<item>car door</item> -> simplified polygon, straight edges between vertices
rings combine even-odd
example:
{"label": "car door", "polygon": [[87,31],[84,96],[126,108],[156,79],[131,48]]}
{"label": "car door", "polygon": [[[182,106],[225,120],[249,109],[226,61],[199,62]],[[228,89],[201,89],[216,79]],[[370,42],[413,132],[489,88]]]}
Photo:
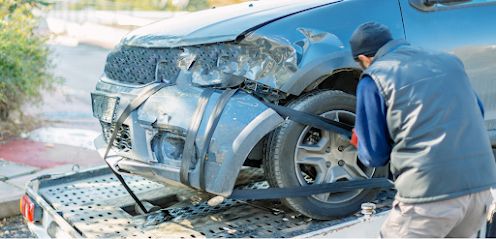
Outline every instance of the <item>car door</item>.
{"label": "car door", "polygon": [[399,0],[403,17],[406,39],[411,43],[418,46],[445,51],[456,55],[463,61],[473,87],[485,105],[485,121],[493,146],[496,146],[496,0],[451,0],[451,3],[444,4],[438,3],[429,5],[425,5],[426,0]]}

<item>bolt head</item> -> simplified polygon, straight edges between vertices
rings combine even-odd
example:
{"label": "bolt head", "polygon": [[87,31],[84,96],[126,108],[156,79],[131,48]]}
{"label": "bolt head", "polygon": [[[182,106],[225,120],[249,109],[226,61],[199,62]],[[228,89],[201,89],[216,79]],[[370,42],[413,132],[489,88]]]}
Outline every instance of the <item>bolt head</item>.
{"label": "bolt head", "polygon": [[339,160],[338,163],[339,166],[344,166],[345,164],[344,160]]}

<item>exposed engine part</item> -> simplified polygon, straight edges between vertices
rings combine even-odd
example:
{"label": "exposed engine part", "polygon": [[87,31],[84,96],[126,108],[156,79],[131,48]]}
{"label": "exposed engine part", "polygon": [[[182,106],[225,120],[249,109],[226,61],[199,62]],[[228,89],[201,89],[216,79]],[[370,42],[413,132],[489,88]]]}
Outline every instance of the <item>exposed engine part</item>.
{"label": "exposed engine part", "polygon": [[272,102],[276,102],[276,103],[280,100],[285,99],[288,95],[288,94],[281,91],[255,81],[247,80],[245,80],[244,84],[242,87],[242,89],[249,93],[261,98],[262,98],[267,101]]}

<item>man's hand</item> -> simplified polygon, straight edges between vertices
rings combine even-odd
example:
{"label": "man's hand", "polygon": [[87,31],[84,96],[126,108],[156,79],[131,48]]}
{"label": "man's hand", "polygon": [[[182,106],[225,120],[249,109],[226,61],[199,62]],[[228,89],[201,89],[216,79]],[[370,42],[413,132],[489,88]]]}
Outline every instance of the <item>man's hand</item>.
{"label": "man's hand", "polygon": [[352,131],[352,136],[350,141],[350,145],[351,144],[356,148],[358,148],[358,138],[355,132],[355,131],[354,127]]}

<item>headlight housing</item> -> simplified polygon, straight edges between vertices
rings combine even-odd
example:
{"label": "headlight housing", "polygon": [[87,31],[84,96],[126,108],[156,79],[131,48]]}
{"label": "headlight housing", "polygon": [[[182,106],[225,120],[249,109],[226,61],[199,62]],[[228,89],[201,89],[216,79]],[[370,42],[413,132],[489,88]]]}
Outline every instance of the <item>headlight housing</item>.
{"label": "headlight housing", "polygon": [[258,81],[271,87],[277,88],[294,74],[298,70],[296,51],[289,43],[285,42],[281,39],[272,39],[256,36],[250,36],[237,43],[228,43],[207,45],[199,47],[193,52],[198,59],[189,70],[192,72],[192,83],[199,86],[228,87],[232,87],[240,84],[246,79],[253,81]]}
{"label": "headlight housing", "polygon": [[151,143],[152,151],[154,152],[156,160],[160,163],[175,161],[180,162],[183,153],[185,141],[184,142],[184,137],[179,136],[169,132],[158,132],[155,136]]}

